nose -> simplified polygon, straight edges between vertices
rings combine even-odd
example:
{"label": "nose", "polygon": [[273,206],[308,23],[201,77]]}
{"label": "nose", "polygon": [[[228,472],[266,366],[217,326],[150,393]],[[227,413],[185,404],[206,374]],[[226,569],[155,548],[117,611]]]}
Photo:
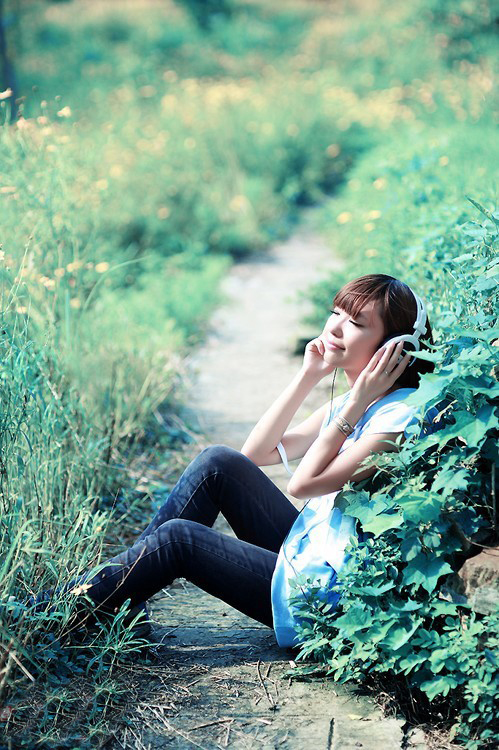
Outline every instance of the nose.
{"label": "nose", "polygon": [[327,330],[337,338],[340,339],[342,338],[342,326],[341,315],[332,314],[329,319],[327,323]]}

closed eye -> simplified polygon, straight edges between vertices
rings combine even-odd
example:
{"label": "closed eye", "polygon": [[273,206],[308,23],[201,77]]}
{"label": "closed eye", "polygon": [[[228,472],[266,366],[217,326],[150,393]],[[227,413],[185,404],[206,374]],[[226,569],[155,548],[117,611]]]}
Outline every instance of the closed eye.
{"label": "closed eye", "polygon": [[[358,327],[364,327],[360,324],[359,324],[352,320],[348,321],[350,322],[354,325]],[[338,312],[334,310],[330,310],[331,313],[339,315],[339,313]]]}

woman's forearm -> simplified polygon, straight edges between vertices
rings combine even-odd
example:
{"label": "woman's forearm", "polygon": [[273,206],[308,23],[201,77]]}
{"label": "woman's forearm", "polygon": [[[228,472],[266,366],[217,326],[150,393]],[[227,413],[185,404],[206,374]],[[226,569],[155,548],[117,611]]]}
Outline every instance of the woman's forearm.
{"label": "woman's forearm", "polygon": [[301,369],[285,389],[264,414],[252,430],[240,451],[248,456],[259,465],[263,465],[271,452],[275,450],[292,419],[306,397],[318,382],[320,378]]}
{"label": "woman's forearm", "polygon": [[[321,475],[336,457],[346,439],[346,435],[332,422],[318,436],[301,460],[288,485],[288,490],[292,495],[300,496],[301,488]],[[360,419],[368,406],[356,400],[349,398],[339,413],[353,428]]]}

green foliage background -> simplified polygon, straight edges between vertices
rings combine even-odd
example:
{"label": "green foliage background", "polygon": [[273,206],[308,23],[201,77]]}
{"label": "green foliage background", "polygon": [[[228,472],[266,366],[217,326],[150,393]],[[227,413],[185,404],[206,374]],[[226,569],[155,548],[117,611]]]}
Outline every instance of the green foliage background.
{"label": "green foliage background", "polygon": [[[51,742],[64,724],[68,742],[91,743],[105,736],[108,717],[126,698],[113,670],[140,646],[117,616],[114,628],[85,645],[62,636],[75,602],[61,596],[54,614],[30,614],[9,601],[57,584],[92,566],[123,542],[183,465],[175,446],[189,442],[190,425],[181,424],[183,356],[203,339],[209,313],[219,300],[219,282],[231,263],[290,234],[304,206],[321,205],[316,222],[346,266],[312,290],[321,324],[333,293],[349,278],[378,270],[402,277],[425,298],[436,337],[437,374],[427,377],[417,396],[425,406],[449,396],[453,420],[445,429],[388,457],[378,486],[346,490],[344,505],[374,533],[369,545],[353,547],[341,619],[319,608],[303,633],[303,655],[315,657],[340,680],[387,668],[427,695],[429,714],[442,696],[457,739],[474,747],[491,741],[494,622],[472,617],[464,606],[440,598],[447,574],[459,564],[462,541],[496,525],[490,501],[497,434],[496,388],[497,290],[496,118],[493,106],[495,8],[489,0],[456,0],[296,2],[133,3],[27,0],[4,0],[4,23],[9,53],[17,72],[19,115],[12,123],[9,92],[0,93],[1,306],[0,433],[0,697],[16,706],[16,743]],[[64,699],[74,679],[82,680],[78,707]],[[140,483],[147,465],[153,465],[165,480]],[[24,698],[32,676],[38,687],[31,706]]]}

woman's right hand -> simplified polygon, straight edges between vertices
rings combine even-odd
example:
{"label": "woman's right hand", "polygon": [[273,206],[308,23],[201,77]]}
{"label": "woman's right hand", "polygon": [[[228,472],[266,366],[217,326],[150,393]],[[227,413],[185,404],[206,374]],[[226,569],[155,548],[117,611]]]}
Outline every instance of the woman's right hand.
{"label": "woman's right hand", "polygon": [[314,375],[320,380],[325,376],[333,372],[336,366],[326,362],[323,357],[325,350],[325,344],[319,336],[309,342],[305,348],[303,363],[303,369],[307,374]]}

